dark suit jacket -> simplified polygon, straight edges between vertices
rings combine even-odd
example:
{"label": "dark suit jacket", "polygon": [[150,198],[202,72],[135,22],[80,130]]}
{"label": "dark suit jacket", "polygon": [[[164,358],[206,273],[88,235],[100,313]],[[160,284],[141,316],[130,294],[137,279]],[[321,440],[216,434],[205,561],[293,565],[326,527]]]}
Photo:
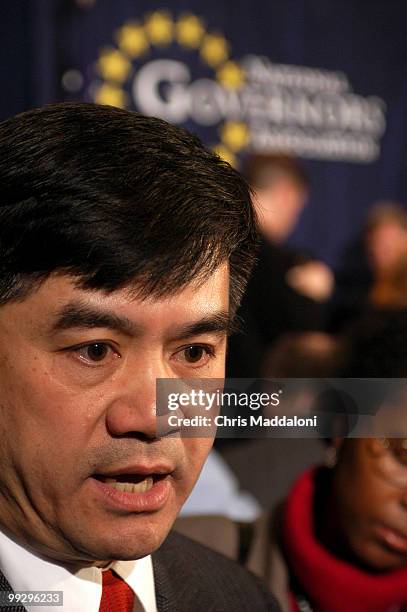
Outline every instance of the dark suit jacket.
{"label": "dark suit jacket", "polygon": [[265,513],[253,523],[238,523],[226,517],[218,516],[183,516],[177,519],[174,529],[198,542],[203,542],[215,550],[233,560],[237,560],[248,569],[262,579],[272,591],[281,608],[281,612],[288,612],[292,609],[289,597],[289,571],[281,544],[281,535],[283,516],[283,505],[281,503],[270,511]]}
{"label": "dark suit jacket", "polygon": [[294,332],[322,330],[325,328],[326,306],[294,290],[286,281],[286,274],[292,267],[310,261],[309,257],[289,250],[285,247],[273,244],[263,239],[260,246],[257,262],[250,278],[240,307],[237,313],[244,323],[242,332],[234,335],[230,338],[228,346],[227,373],[228,378],[257,378],[264,374],[262,367],[265,355],[270,346],[278,337],[287,332]]}
{"label": "dark suit jacket", "polygon": [[[279,612],[279,608],[273,597],[258,579],[227,558],[179,534],[172,531],[161,547],[152,555],[157,605],[158,612]],[[4,575],[0,571],[0,590],[12,590]],[[23,606],[0,608],[1,612],[26,612]],[[85,609],[77,612],[86,612]]]}

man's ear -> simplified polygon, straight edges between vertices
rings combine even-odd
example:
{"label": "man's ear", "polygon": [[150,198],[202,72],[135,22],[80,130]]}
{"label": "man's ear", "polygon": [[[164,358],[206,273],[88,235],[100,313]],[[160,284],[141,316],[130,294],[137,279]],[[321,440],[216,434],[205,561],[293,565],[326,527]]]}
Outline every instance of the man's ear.
{"label": "man's ear", "polygon": [[325,460],[324,462],[326,467],[333,469],[337,465],[338,461],[339,454],[343,445],[345,438],[341,437],[335,437],[328,440],[327,439],[328,445],[325,452]]}

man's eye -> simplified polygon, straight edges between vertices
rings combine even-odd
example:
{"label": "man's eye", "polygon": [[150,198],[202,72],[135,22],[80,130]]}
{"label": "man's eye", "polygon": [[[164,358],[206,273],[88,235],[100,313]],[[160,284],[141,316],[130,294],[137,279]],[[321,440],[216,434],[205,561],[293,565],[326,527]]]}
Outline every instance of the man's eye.
{"label": "man's eye", "polygon": [[192,364],[198,363],[204,361],[206,362],[209,358],[214,356],[214,351],[211,347],[207,346],[199,345],[190,345],[182,350],[181,353],[186,362]]}
{"label": "man's eye", "polygon": [[[109,344],[101,342],[91,343],[93,344],[84,345],[75,349],[75,353],[77,354],[80,359],[87,363],[97,363],[105,361],[108,357],[112,357],[114,353],[113,349]],[[115,355],[117,356],[117,352]]]}

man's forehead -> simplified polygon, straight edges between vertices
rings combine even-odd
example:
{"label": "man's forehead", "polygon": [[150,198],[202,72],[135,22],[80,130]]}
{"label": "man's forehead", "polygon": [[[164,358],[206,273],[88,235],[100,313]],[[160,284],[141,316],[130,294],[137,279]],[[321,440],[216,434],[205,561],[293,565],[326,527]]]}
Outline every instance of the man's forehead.
{"label": "man's forehead", "polygon": [[[86,289],[79,287],[76,280],[66,275],[56,275],[46,280],[40,287],[24,300],[10,307],[19,313],[28,316],[32,324],[37,323],[39,327],[49,331],[67,329],[78,323],[77,327],[110,327],[128,331],[134,334],[139,333],[150,325],[159,325],[163,327],[174,325],[188,325],[212,317],[218,318],[218,326],[225,326],[228,315],[229,274],[227,265],[222,265],[206,280],[198,284],[191,283],[169,295],[158,297],[151,295],[144,298],[137,297],[137,291],[133,285],[108,293],[102,290]],[[5,304],[4,309],[9,310]]]}

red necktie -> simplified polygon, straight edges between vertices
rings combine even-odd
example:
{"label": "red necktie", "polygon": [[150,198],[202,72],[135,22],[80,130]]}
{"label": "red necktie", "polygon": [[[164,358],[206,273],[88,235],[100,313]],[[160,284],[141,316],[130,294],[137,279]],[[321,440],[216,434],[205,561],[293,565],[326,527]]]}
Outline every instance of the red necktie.
{"label": "red necktie", "polygon": [[99,612],[133,612],[134,600],[134,592],[123,579],[118,576],[115,572],[110,569],[102,572],[102,578],[103,582],[102,595]]}

